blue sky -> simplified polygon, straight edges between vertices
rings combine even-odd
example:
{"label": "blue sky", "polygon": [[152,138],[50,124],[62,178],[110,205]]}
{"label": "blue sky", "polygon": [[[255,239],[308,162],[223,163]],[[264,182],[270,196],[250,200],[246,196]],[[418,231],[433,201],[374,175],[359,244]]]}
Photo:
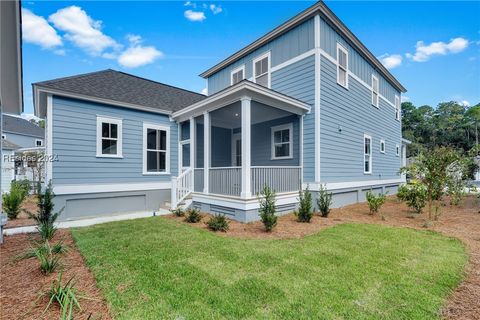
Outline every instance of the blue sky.
{"label": "blue sky", "polygon": [[[197,75],[256,39],[313,3],[307,1],[283,2],[204,2],[154,1],[146,2],[108,1],[104,2],[90,1],[79,2],[67,1],[23,1],[23,46],[25,113],[33,113],[31,83],[61,77],[111,68],[199,92],[205,88],[205,80]],[[366,46],[389,67],[391,71],[409,91],[403,97],[417,105],[428,104],[434,106],[441,101],[457,100],[474,105],[480,101],[480,2],[360,2],[329,1],[326,3]]]}

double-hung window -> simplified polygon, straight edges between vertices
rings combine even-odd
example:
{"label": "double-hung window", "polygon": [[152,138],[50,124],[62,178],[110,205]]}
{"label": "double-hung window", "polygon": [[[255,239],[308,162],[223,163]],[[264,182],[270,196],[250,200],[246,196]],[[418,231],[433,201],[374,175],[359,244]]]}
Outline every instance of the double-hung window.
{"label": "double-hung window", "polygon": [[395,96],[395,119],[399,121],[400,119],[400,109],[401,111],[400,104],[400,100],[399,96]]}
{"label": "double-hung window", "polygon": [[143,130],[143,174],[162,174],[169,173],[169,129],[168,127],[152,124],[148,124],[144,123]]}
{"label": "double-hung window", "polygon": [[266,87],[270,87],[270,52],[267,52],[267,53],[253,60],[253,62],[254,82],[261,85]]}
{"label": "double-hung window", "polygon": [[234,69],[231,73],[231,85],[234,85],[239,82],[245,79],[245,67],[243,64],[241,67]]}
{"label": "double-hung window", "polygon": [[367,135],[364,135],[364,173],[367,174],[371,174],[372,170],[372,151],[371,153],[372,147],[372,141],[371,136]]}
{"label": "double-hung window", "polygon": [[39,147],[43,146],[43,140],[39,139],[35,139],[35,144],[38,148]]}
{"label": "double-hung window", "polygon": [[348,52],[344,47],[337,43],[337,83],[346,88],[348,88]]}
{"label": "double-hung window", "polygon": [[272,160],[281,159],[288,159],[293,157],[293,127],[292,123],[283,125],[276,126],[271,128],[272,140]]}
{"label": "double-hung window", "polygon": [[378,108],[379,102],[379,85],[378,78],[373,75],[372,76],[372,105],[373,105]]}
{"label": "double-hung window", "polygon": [[122,157],[122,120],[117,118],[102,117],[98,116],[97,119],[97,147],[96,149],[97,157]]}

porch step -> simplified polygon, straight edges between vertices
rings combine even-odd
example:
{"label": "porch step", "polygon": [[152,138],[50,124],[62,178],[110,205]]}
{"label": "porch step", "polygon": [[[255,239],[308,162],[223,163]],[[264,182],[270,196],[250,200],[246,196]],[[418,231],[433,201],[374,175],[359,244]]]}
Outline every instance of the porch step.
{"label": "porch step", "polygon": [[[193,201],[191,196],[188,196],[181,202],[177,205],[183,209],[186,209],[190,207]],[[162,209],[169,210],[173,209],[171,207],[171,202],[167,201],[160,205],[161,210]]]}

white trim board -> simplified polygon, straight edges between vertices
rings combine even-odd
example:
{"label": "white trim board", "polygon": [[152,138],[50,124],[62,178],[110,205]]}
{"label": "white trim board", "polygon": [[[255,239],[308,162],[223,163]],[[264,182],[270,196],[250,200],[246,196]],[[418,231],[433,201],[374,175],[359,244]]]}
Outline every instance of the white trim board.
{"label": "white trim board", "polygon": [[[50,93],[47,97],[46,123],[46,152],[48,157],[53,157],[53,98]],[[47,161],[46,168],[46,183],[50,182],[52,178],[53,168],[53,161]]]}
{"label": "white trim board", "polygon": [[327,183],[303,183],[302,187],[304,189],[308,186],[311,191],[318,191],[321,185],[326,187],[328,191],[332,191],[340,189],[350,189],[370,187],[391,184],[400,184],[406,181],[403,179],[389,179],[385,180],[375,180],[355,181],[349,182]]}
{"label": "white trim board", "polygon": [[99,184],[87,184],[65,185],[58,185],[54,186],[54,193],[57,195],[84,194],[93,193],[118,192],[133,191],[160,190],[171,189],[171,182],[169,181],[167,182],[152,182],[130,183]]}

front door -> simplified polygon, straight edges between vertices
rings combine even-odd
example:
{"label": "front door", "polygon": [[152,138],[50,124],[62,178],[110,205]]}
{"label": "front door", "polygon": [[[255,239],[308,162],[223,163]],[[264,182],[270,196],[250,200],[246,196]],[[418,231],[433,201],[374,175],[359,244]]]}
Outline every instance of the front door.
{"label": "front door", "polygon": [[233,135],[232,140],[232,166],[240,167],[241,165],[241,134],[238,133]]}

